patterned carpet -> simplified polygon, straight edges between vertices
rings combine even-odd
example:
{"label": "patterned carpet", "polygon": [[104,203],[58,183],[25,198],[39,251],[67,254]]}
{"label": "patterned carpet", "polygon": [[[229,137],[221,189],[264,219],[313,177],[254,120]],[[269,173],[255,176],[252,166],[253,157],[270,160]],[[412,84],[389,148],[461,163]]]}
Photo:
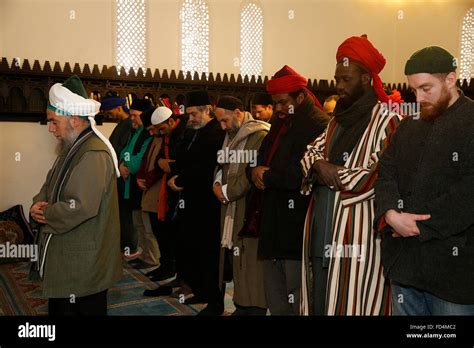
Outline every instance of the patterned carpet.
{"label": "patterned carpet", "polygon": [[[136,270],[124,261],[123,277],[108,293],[108,314],[119,316],[138,316],[136,315],[167,316],[194,315],[205,306],[203,305],[189,305],[181,304],[177,299],[170,297],[144,297],[143,292],[145,288],[152,289],[157,285],[144,276],[145,270]],[[27,280],[29,268],[29,263],[23,262],[0,265],[0,316],[19,315],[28,315],[35,316],[47,314],[47,299],[41,297],[41,285]],[[225,315],[232,313],[234,309],[232,302],[232,284],[228,284],[225,299]]]}

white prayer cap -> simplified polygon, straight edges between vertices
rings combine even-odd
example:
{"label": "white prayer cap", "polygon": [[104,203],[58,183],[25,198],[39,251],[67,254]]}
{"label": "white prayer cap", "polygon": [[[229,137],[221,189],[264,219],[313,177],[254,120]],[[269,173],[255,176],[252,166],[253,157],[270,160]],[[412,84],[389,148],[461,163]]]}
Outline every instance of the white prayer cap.
{"label": "white prayer cap", "polygon": [[164,106],[158,106],[154,111],[151,117],[151,121],[152,125],[157,125],[165,121],[171,117],[172,113],[172,111],[168,108]]}

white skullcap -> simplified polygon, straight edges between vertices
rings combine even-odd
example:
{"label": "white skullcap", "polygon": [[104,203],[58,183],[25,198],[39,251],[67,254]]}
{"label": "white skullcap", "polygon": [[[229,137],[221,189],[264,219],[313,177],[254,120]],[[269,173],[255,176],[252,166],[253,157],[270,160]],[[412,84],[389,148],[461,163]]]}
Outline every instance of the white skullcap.
{"label": "white skullcap", "polygon": [[157,125],[169,119],[172,114],[172,111],[168,108],[164,106],[158,106],[154,111],[151,117],[151,121],[152,125]]}

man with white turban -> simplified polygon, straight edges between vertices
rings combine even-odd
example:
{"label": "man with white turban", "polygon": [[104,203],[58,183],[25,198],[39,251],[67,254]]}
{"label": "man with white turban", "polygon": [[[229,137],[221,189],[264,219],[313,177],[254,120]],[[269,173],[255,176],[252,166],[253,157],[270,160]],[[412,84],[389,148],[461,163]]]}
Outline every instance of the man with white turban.
{"label": "man with white turban", "polygon": [[48,129],[60,142],[60,152],[39,193],[34,197],[30,213],[32,220],[39,224],[37,239],[39,250],[39,258],[33,269],[33,275],[39,275],[42,280],[43,295],[49,299],[48,310],[50,316],[75,315],[107,315],[107,290],[122,277],[120,246],[120,230],[116,178],[119,174],[116,155],[109,141],[96,129],[94,117],[99,111],[100,103],[94,100],[89,99],[80,79],[73,75],[62,84],[56,82],[49,91],[49,103],[47,109]]}

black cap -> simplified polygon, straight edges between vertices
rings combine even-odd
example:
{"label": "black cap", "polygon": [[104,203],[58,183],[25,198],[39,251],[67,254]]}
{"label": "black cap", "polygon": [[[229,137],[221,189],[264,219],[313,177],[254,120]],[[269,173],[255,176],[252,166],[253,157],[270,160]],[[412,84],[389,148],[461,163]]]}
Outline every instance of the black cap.
{"label": "black cap", "polygon": [[224,96],[218,99],[220,100],[217,103],[216,108],[221,108],[232,111],[239,109],[240,111],[244,111],[244,107],[242,101],[239,99],[235,97],[231,96]]}
{"label": "black cap", "polygon": [[405,68],[405,75],[410,75],[420,73],[427,73],[431,74],[438,73],[445,73],[454,72],[457,67],[457,62],[452,54],[440,47],[436,46],[431,46],[421,49],[413,54],[406,63]]}
{"label": "black cap", "polygon": [[145,129],[151,125],[151,118],[155,108],[151,107],[142,112],[142,113],[140,116],[140,118]]}
{"label": "black cap", "polygon": [[152,108],[152,105],[149,99],[138,99],[138,98],[133,100],[131,105],[130,108],[131,109],[135,110],[142,111],[142,112],[150,108]]}
{"label": "black cap", "polygon": [[272,105],[273,103],[273,101],[271,95],[267,93],[258,92],[253,95],[251,103],[253,104],[251,105]]}
{"label": "black cap", "polygon": [[187,107],[198,106],[211,105],[210,99],[207,91],[194,91],[186,94],[186,102],[185,106]]}

